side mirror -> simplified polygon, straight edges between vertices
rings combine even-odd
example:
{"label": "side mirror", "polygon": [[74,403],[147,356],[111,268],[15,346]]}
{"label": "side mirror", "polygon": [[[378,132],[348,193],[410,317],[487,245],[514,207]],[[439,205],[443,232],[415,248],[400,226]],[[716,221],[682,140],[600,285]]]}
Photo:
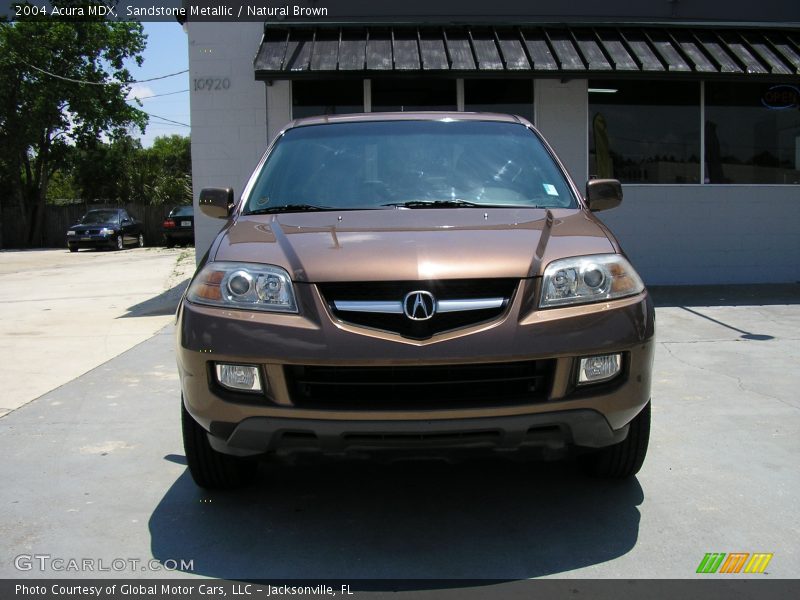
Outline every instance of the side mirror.
{"label": "side mirror", "polygon": [[202,212],[206,215],[213,218],[228,218],[233,207],[233,188],[206,188],[201,190],[199,200],[199,205]]}
{"label": "side mirror", "polygon": [[615,179],[595,179],[587,182],[586,189],[586,199],[590,211],[596,212],[613,208],[617,206],[622,202],[623,194],[621,185],[619,181]]}

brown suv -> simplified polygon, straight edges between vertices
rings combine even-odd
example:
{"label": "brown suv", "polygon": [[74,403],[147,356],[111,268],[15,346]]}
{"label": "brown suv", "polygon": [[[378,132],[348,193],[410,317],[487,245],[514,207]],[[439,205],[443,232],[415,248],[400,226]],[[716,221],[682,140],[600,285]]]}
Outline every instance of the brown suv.
{"label": "brown suv", "polygon": [[197,485],[210,488],[235,486],[252,475],[256,457],[270,453],[308,450],[337,453],[395,450],[403,452],[547,449],[549,455],[574,448],[592,473],[609,477],[630,477],[642,466],[649,438],[651,373],[654,344],[654,310],[646,289],[610,231],[591,213],[618,205],[623,194],[616,180],[591,180],[583,197],[550,148],[528,121],[512,116],[462,113],[382,113],[297,120],[284,130],[266,152],[237,203],[231,189],[206,189],[199,194],[202,212],[226,221],[190,284],[178,310],[177,353],[183,397],[183,432],[188,465]]}

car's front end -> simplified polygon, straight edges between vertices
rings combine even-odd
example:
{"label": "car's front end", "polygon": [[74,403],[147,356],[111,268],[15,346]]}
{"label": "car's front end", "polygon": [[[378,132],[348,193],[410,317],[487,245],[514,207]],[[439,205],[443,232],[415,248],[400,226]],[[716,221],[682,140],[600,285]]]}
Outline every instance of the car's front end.
{"label": "car's front end", "polygon": [[66,234],[66,242],[69,249],[73,250],[89,248],[115,248],[117,244],[117,237],[119,234],[119,228],[118,224],[110,223],[97,223],[95,224],[77,224],[71,227]]}
{"label": "car's front end", "polygon": [[[551,169],[540,186],[544,199],[560,195],[560,206],[509,205],[507,190],[502,205],[450,200],[433,203],[384,203],[376,208],[344,207],[340,210],[251,210],[256,204],[244,204],[218,236],[192,282],[178,311],[177,342],[179,372],[191,441],[193,474],[201,485],[219,485],[198,463],[197,444],[208,442],[199,459],[242,458],[274,452],[309,450],[331,453],[354,451],[454,451],[458,449],[512,451],[528,449],[609,448],[621,446],[649,403],[654,340],[654,310],[646,289],[609,232],[583,205],[566,177]],[[254,177],[244,197],[257,198],[261,180]],[[507,185],[496,176],[491,186]],[[503,167],[514,173],[510,158]]]}
{"label": "car's front end", "polygon": [[113,248],[120,249],[124,246],[123,223],[126,213],[121,209],[113,208],[91,209],[75,224],[66,231],[66,243],[69,250],[73,253],[82,248]]}

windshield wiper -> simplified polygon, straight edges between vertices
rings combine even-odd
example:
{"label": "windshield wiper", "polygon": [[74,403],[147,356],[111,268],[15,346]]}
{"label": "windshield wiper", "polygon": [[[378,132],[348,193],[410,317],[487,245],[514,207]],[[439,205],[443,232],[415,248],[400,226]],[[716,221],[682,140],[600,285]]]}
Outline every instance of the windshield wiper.
{"label": "windshield wiper", "polygon": [[306,204],[288,204],[279,206],[267,207],[253,210],[243,213],[243,215],[252,215],[278,213],[293,212],[307,212],[318,211],[341,210],[333,207],[321,206]]}
{"label": "windshield wiper", "polygon": [[484,205],[459,199],[449,199],[447,200],[413,200],[409,201],[383,204],[382,206],[401,208],[440,208],[463,207],[483,207]]}

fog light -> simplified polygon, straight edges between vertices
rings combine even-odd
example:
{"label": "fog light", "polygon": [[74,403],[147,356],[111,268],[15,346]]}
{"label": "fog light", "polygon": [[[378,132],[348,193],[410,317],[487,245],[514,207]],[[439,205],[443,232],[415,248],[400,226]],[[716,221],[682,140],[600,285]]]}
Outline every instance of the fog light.
{"label": "fog light", "polygon": [[234,390],[241,391],[259,392],[262,391],[262,387],[258,368],[253,366],[230,364],[221,364],[219,363],[215,365],[217,381],[224,387]]}
{"label": "fog light", "polygon": [[611,354],[582,358],[580,361],[578,384],[586,384],[599,382],[608,380],[616,376],[621,371],[621,354]]}

